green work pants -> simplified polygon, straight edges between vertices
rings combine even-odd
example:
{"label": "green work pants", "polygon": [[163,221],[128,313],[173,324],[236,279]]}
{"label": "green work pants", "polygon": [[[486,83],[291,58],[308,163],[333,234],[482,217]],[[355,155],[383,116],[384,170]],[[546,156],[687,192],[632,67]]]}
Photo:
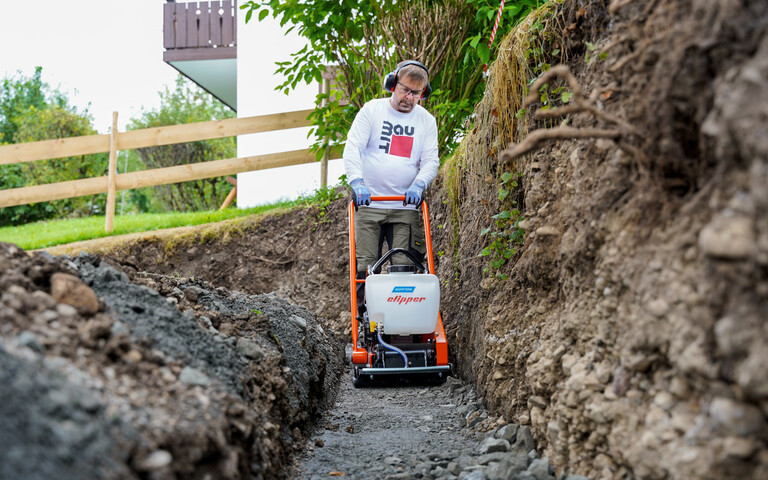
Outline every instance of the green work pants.
{"label": "green work pants", "polygon": [[[419,211],[415,210],[395,209],[385,209],[361,207],[355,215],[355,241],[357,272],[365,272],[369,265],[373,265],[381,257],[383,243],[386,239],[389,248],[401,248],[409,250],[423,261],[426,250],[426,241]],[[392,264],[412,265],[412,262],[405,255],[397,254],[390,259]]]}

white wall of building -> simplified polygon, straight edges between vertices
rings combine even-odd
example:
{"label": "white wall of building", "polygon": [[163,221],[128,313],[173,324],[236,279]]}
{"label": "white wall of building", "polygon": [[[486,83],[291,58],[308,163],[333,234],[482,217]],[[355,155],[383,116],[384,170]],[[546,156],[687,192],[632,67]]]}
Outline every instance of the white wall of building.
{"label": "white wall of building", "polygon": [[[287,28],[281,28],[278,21],[269,16],[259,23],[255,15],[246,26],[244,11],[240,10],[238,14],[237,91],[238,117],[244,117],[308,109],[313,108],[318,85],[300,85],[288,95],[273,89],[283,82],[283,78],[275,74],[276,67],[275,62],[290,60],[290,54],[302,48],[307,43],[294,32],[285,35]],[[272,202],[281,199],[294,199],[302,194],[311,192],[320,186],[320,163],[309,164],[237,174],[237,204],[240,209]],[[238,136],[237,157],[242,157],[308,148],[314,140],[307,137],[309,127],[273,132],[267,132]],[[343,172],[342,160],[331,160],[329,164],[328,181],[330,185],[336,184],[338,178]]]}

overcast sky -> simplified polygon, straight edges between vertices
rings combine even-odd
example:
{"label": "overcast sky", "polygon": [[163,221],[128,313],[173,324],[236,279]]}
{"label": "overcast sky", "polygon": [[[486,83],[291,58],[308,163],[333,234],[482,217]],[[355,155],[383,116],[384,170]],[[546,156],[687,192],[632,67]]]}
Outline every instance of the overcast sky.
{"label": "overcast sky", "polygon": [[15,74],[19,70],[26,76],[31,76],[36,66],[43,66],[43,80],[68,94],[71,102],[80,112],[90,104],[89,112],[94,116],[94,125],[100,133],[106,133],[111,127],[112,111],[119,111],[119,130],[123,131],[128,120],[141,112],[141,107],[154,108],[159,105],[159,92],[167,85],[172,86],[177,74],[173,68],[163,62],[163,0],[37,0],[28,3],[15,0],[0,0],[0,78]]}

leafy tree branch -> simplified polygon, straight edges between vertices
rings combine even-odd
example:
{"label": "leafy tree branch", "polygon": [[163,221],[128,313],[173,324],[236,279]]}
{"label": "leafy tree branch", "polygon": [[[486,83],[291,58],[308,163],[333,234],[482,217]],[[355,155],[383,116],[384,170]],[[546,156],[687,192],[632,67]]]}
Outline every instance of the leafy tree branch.
{"label": "leafy tree branch", "polygon": [[[317,96],[317,109],[312,117],[314,135],[319,139],[313,147],[320,157],[328,145],[342,142],[356,113],[366,101],[383,96],[382,78],[402,60],[415,59],[430,67],[433,94],[423,105],[435,115],[438,125],[438,135],[443,159],[451,154],[461,137],[475,105],[484,93],[483,64],[489,63],[495,54],[498,43],[489,48],[488,43],[499,5],[496,0],[432,0],[355,2],[347,0],[332,2],[324,0],[269,0],[261,2],[249,0],[240,7],[246,12],[246,23],[256,14],[260,21],[271,15],[290,30],[294,29],[309,42],[307,46],[292,54],[290,59],[278,63],[276,72],[285,76],[286,81],[276,87],[287,94],[300,83],[320,82],[326,69],[335,77],[331,94]],[[513,0],[506,2],[497,36],[502,36],[542,2],[535,0]]]}

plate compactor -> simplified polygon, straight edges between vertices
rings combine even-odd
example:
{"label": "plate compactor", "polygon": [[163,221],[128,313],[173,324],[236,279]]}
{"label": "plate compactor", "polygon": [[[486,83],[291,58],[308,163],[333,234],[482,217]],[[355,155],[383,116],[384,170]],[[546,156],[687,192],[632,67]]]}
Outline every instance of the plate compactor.
{"label": "plate compactor", "polygon": [[[418,257],[408,250],[399,248],[388,250],[374,265],[368,266],[366,279],[357,279],[355,244],[355,208],[352,202],[349,206],[349,228],[352,341],[353,382],[356,387],[372,385],[382,380],[413,380],[426,383],[442,383],[451,372],[451,366],[448,362],[447,343],[439,308],[440,302],[440,290],[438,278],[434,275],[434,264],[427,203],[421,202],[427,250],[427,265],[422,264]],[[395,254],[403,254],[410,261],[409,265],[389,265],[386,273],[382,273],[382,266]],[[360,315],[358,311],[358,287],[365,283],[364,308]],[[372,197],[371,201],[404,201],[404,196]]]}

